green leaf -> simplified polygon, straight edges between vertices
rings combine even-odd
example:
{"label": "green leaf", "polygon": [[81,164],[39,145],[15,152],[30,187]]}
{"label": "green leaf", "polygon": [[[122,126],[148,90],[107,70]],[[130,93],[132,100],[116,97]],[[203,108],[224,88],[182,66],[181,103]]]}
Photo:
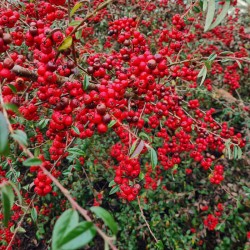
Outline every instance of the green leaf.
{"label": "green leaf", "polygon": [[238,152],[237,159],[241,159],[242,157],[242,150],[238,145]]}
{"label": "green leaf", "polygon": [[88,90],[87,89],[90,83],[89,82],[89,76],[88,75],[84,75],[84,79],[83,86],[84,90]]}
{"label": "green leaf", "polygon": [[71,10],[70,13],[70,17],[72,17],[77,10],[82,7],[83,3],[79,2],[77,2]]}
{"label": "green leaf", "polygon": [[162,241],[160,240],[158,240],[156,244],[155,243],[156,248],[160,250],[164,250],[164,246]]}
{"label": "green leaf", "polygon": [[41,160],[37,158],[29,158],[23,162],[23,165],[26,166],[38,166],[42,164],[42,160]]}
{"label": "green leaf", "polygon": [[90,210],[94,213],[95,213],[96,216],[100,218],[104,221],[105,225],[109,227],[113,233],[113,234],[117,234],[118,230],[118,228],[117,224],[111,214],[103,208],[101,207],[97,207],[98,206],[94,207],[91,207]]}
{"label": "green leaf", "polygon": [[157,154],[155,150],[152,148],[150,148],[150,153],[151,163],[153,170],[155,168],[158,162]]}
{"label": "green leaf", "polygon": [[207,60],[209,61],[213,61],[217,56],[218,55],[214,53],[210,55]]}
{"label": "green leaf", "polygon": [[82,150],[78,148],[71,148],[67,150],[68,152],[74,155],[85,156],[85,152]]}
{"label": "green leaf", "polygon": [[205,32],[209,30],[211,24],[212,24],[215,12],[215,0],[209,0],[208,3],[208,7],[206,17],[204,31]]}
{"label": "green leaf", "polygon": [[134,151],[138,141],[138,139],[135,141],[134,141],[130,149],[129,154],[130,156]]}
{"label": "green leaf", "polygon": [[216,19],[209,28],[210,29],[212,29],[219,25],[225,17],[228,12],[230,5],[230,0],[226,0],[226,1],[223,6],[222,9],[222,11],[220,13],[216,18]]}
{"label": "green leaf", "polygon": [[23,227],[19,227],[17,230],[18,233],[25,233],[26,231]]}
{"label": "green leaf", "polygon": [[195,6],[194,5],[193,10],[195,13],[200,13],[201,11],[199,7]]}
{"label": "green leaf", "polygon": [[5,103],[4,106],[6,110],[10,110],[19,115],[20,115],[19,109],[18,108],[15,104],[9,103]]}
{"label": "green leaf", "polygon": [[109,187],[111,187],[117,184],[115,182],[113,179],[112,182],[111,180],[108,186]]}
{"label": "green leaf", "polygon": [[69,26],[76,26],[80,24],[81,22],[81,20],[75,20],[71,22],[70,21]]}
{"label": "green leaf", "polygon": [[7,227],[10,219],[11,209],[14,203],[14,193],[12,188],[8,183],[1,188],[2,197],[3,215],[4,216],[3,221],[4,226]]}
{"label": "green leaf", "polygon": [[73,126],[72,125],[72,129],[73,129],[75,133],[79,135],[80,133],[79,129],[77,128],[79,127]]}
{"label": "green leaf", "polygon": [[50,120],[51,119],[42,119],[42,121],[41,119],[37,125],[39,127],[42,129],[45,128]]}
{"label": "green leaf", "polygon": [[67,49],[71,47],[73,40],[74,39],[70,36],[69,36],[67,37],[66,37],[60,46],[59,45],[58,51],[62,51]]}
{"label": "green leaf", "polygon": [[15,129],[14,134],[11,135],[13,139],[17,141],[25,146],[29,145],[28,144],[27,140],[27,136],[25,132],[21,130],[16,130]]}
{"label": "green leaf", "polygon": [[238,155],[238,147],[236,146],[234,146],[233,151],[233,155],[234,159],[237,159]]}
{"label": "green leaf", "polygon": [[55,250],[61,250],[60,247],[61,242],[66,235],[78,225],[79,217],[79,216],[76,210],[70,209],[68,209],[62,214],[56,222],[53,230],[52,237],[52,249]]}
{"label": "green leaf", "polygon": [[76,39],[78,39],[79,40],[82,36],[82,30],[84,29],[79,29],[75,34]]}
{"label": "green leaf", "polygon": [[53,250],[57,249],[60,250],[73,250],[78,249],[89,243],[95,236],[96,234],[96,230],[93,223],[89,222],[83,221],[76,226],[70,231],[65,234],[60,240],[59,245],[58,243],[58,248],[54,248]]}
{"label": "green leaf", "polygon": [[111,121],[110,122],[108,125],[108,129],[109,128],[113,127],[116,123],[118,121],[115,120],[113,120]]}
{"label": "green leaf", "polygon": [[147,139],[147,140],[151,142],[152,141],[150,137],[145,133],[144,132],[140,132],[139,135],[139,137],[142,137],[143,139],[143,137]]}
{"label": "green leaf", "polygon": [[33,207],[31,210],[31,216],[32,220],[36,223],[37,219],[37,210]]}
{"label": "green leaf", "polygon": [[2,113],[1,111],[0,114],[0,153],[2,154],[6,150],[8,142],[8,136],[9,132],[7,122],[3,114]]}
{"label": "green leaf", "polygon": [[15,86],[11,84],[8,84],[8,87],[11,89],[14,94],[18,93],[17,92],[17,90]]}
{"label": "green leaf", "polygon": [[202,4],[203,10],[204,11],[206,11],[207,7],[208,3],[207,5],[207,0],[203,0],[203,6]]}
{"label": "green leaf", "polygon": [[242,69],[242,66],[239,60],[236,60],[236,64],[237,63],[239,68]]}
{"label": "green leaf", "polygon": [[207,67],[204,65],[200,71],[198,75],[198,77],[202,77],[200,84],[200,87],[202,85],[205,80],[207,73]]}
{"label": "green leaf", "polygon": [[120,189],[121,188],[117,185],[118,186],[115,186],[110,190],[109,195],[111,195],[119,191]]}

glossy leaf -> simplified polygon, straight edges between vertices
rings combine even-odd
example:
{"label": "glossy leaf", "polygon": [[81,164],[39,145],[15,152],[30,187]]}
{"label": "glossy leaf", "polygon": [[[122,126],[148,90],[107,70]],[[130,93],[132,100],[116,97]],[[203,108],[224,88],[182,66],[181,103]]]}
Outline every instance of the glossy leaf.
{"label": "glossy leaf", "polygon": [[0,153],[2,153],[6,150],[8,142],[8,136],[9,132],[7,123],[5,118],[3,114],[0,111]]}
{"label": "glossy leaf", "polygon": [[205,32],[209,30],[210,25],[212,24],[215,12],[215,0],[209,0],[208,3],[208,7],[206,16],[205,25],[204,32],[205,30]]}
{"label": "glossy leaf", "polygon": [[111,195],[119,191],[120,189],[121,188],[117,185],[118,186],[115,186],[110,190],[109,195]]}
{"label": "glossy leaf", "polygon": [[27,136],[25,132],[21,130],[16,130],[15,130],[13,135],[12,133],[12,138],[25,146],[29,145],[28,144],[27,140]]}
{"label": "glossy leaf", "polygon": [[210,29],[212,29],[219,25],[226,16],[226,15],[228,12],[230,5],[230,0],[226,0],[226,2],[224,4],[220,13],[216,18],[216,19],[209,28]]}
{"label": "glossy leaf", "polygon": [[157,154],[155,150],[152,148],[150,148],[150,153],[151,163],[153,170],[155,168],[158,162]]}
{"label": "glossy leaf", "polygon": [[85,75],[84,78],[83,86],[84,90],[88,90],[87,89],[90,83],[89,82],[89,76],[87,75]]}
{"label": "glossy leaf", "polygon": [[14,94],[18,92],[17,91],[16,87],[12,84],[8,84],[8,86]]}
{"label": "glossy leaf", "polygon": [[78,148],[71,148],[67,150],[68,152],[74,155],[85,156],[85,152],[82,150]]}
{"label": "glossy leaf", "polygon": [[31,216],[32,220],[36,223],[37,219],[37,210],[33,207],[31,210]]}
{"label": "glossy leaf", "polygon": [[72,17],[77,10],[82,7],[83,3],[79,2],[77,2],[71,10],[70,13],[70,17]]}
{"label": "glossy leaf", "polygon": [[117,121],[116,120],[112,120],[108,125],[108,129],[109,128],[113,127],[116,123]]}
{"label": "glossy leaf", "polygon": [[91,207],[90,209],[95,215],[103,220],[106,226],[108,226],[113,233],[113,234],[117,234],[118,230],[118,226],[113,217],[108,211],[101,207],[97,207]]}
{"label": "glossy leaf", "polygon": [[42,164],[42,161],[40,159],[36,158],[30,158],[26,160],[23,162],[24,167],[25,166],[38,166]]}
{"label": "glossy leaf", "polygon": [[4,106],[6,110],[10,110],[19,115],[20,115],[19,109],[18,108],[15,104],[11,103],[5,103]]}
{"label": "glossy leaf", "polygon": [[79,220],[79,216],[76,210],[70,209],[68,209],[62,214],[56,222],[53,230],[52,237],[52,249],[55,250],[59,250],[60,248],[59,249],[62,240],[67,234],[77,226]]}
{"label": "glossy leaf", "polygon": [[[53,250],[57,250],[55,249],[62,250],[73,250],[78,249],[89,243],[95,236],[96,234],[96,230],[92,222],[88,222],[84,221],[77,225],[71,230],[66,233],[60,240],[60,242],[58,242],[57,248],[53,248]],[[64,226],[67,227],[67,225]]]}
{"label": "glossy leaf", "polygon": [[62,51],[67,49],[71,47],[73,40],[74,39],[70,36],[69,36],[67,37],[66,37],[60,46],[59,45],[58,51]]}
{"label": "glossy leaf", "polygon": [[5,227],[7,227],[9,222],[11,213],[11,209],[14,203],[14,193],[12,188],[8,183],[1,188],[2,203],[3,209],[3,223]]}

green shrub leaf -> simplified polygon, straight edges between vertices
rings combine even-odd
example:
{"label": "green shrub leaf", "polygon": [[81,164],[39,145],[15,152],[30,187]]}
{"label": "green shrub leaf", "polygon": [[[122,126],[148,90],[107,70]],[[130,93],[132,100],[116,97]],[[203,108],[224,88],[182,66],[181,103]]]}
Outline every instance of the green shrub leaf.
{"label": "green shrub leaf", "polygon": [[25,166],[38,166],[42,164],[42,161],[40,159],[36,158],[30,158],[26,160],[23,162],[24,167]]}
{"label": "green shrub leaf", "polygon": [[5,118],[3,114],[0,111],[0,153],[6,152],[5,151],[7,147],[8,141],[8,136],[9,132],[7,123]]}
{"label": "green shrub leaf", "polygon": [[100,218],[104,221],[105,225],[109,227],[113,233],[113,234],[117,234],[118,230],[118,228],[117,224],[111,214],[106,210],[104,208],[95,206],[96,207],[91,207],[90,209],[94,214],[95,212],[96,216]]}

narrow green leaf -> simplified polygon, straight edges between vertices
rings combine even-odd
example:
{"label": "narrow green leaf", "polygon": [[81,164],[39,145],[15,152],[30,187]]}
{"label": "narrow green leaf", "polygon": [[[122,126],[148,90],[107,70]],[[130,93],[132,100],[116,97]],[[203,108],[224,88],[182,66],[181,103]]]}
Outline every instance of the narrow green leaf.
{"label": "narrow green leaf", "polygon": [[67,232],[61,240],[59,245],[57,249],[60,250],[73,250],[81,248],[85,245],[89,243],[94,238],[96,234],[96,230],[93,223],[92,222],[88,222],[84,221],[80,223],[75,227],[71,231]]}
{"label": "narrow green leaf", "polygon": [[11,84],[8,84],[8,86],[15,95],[17,92],[17,90],[15,86]]}
{"label": "narrow green leaf", "polygon": [[207,60],[209,61],[213,61],[217,56],[217,55],[218,54],[214,53],[210,55]]}
{"label": "narrow green leaf", "polygon": [[72,126],[72,130],[73,129],[75,133],[79,135],[80,133],[79,129],[75,126]]}
{"label": "narrow green leaf", "polygon": [[202,8],[203,6],[203,11],[206,11],[207,7],[208,3],[207,5],[207,0],[203,0],[203,4]]}
{"label": "narrow green leaf", "polygon": [[6,110],[10,110],[19,115],[20,115],[19,109],[18,108],[15,104],[11,103],[5,103],[4,106]]}
{"label": "narrow green leaf", "polygon": [[31,216],[32,220],[36,223],[37,219],[37,210],[33,207],[31,210]]}
{"label": "narrow green leaf", "polygon": [[26,166],[38,166],[42,164],[42,161],[40,159],[36,158],[29,158],[23,162],[23,165]]}
{"label": "narrow green leaf", "polygon": [[138,141],[138,139],[134,141],[130,149],[129,154],[130,156],[134,151]]}
{"label": "narrow green leaf", "polygon": [[42,121],[41,119],[37,125],[39,127],[42,129],[46,127],[50,120],[51,119],[42,119]]}
{"label": "narrow green leaf", "polygon": [[236,64],[237,63],[239,68],[242,69],[242,66],[239,60],[236,60]]}
{"label": "narrow green leaf", "polygon": [[238,155],[238,147],[236,146],[234,146],[233,151],[233,158],[236,159],[237,159]]}
{"label": "narrow green leaf", "polygon": [[80,24],[81,22],[81,20],[75,20],[71,22],[70,21],[69,26],[76,26]]}
{"label": "narrow green leaf", "polygon": [[164,250],[164,246],[162,241],[160,240],[158,240],[156,244],[155,243],[156,248],[160,250]]}
{"label": "narrow green leaf", "polygon": [[25,132],[21,130],[16,130],[15,129],[14,134],[11,135],[13,139],[17,141],[25,146],[29,145],[28,144],[27,140],[27,136]]}
{"label": "narrow green leaf", "polygon": [[73,40],[74,39],[70,36],[69,36],[67,37],[66,37],[60,46],[59,45],[58,51],[62,51],[67,49],[71,47]]}
{"label": "narrow green leaf", "polygon": [[112,120],[108,125],[108,129],[109,128],[113,127],[116,123],[117,121],[116,120]]}
{"label": "narrow green leaf", "polygon": [[3,114],[2,113],[1,111],[0,114],[0,153],[6,152],[5,151],[7,147],[8,141],[8,136],[9,132],[7,122]]}
{"label": "narrow green leaf", "polygon": [[193,10],[195,13],[200,13],[201,11],[199,7],[195,6],[194,5]]}
{"label": "narrow green leaf", "polygon": [[14,203],[14,193],[12,188],[8,183],[1,188],[2,197],[3,213],[4,218],[3,219],[3,223],[5,227],[7,227],[9,222],[11,213],[11,209]]}
{"label": "narrow green leaf", "polygon": [[200,87],[202,85],[205,80],[207,73],[207,67],[204,65],[200,71],[198,75],[198,77],[202,77],[200,84]]}
{"label": "narrow green leaf", "polygon": [[79,216],[76,210],[70,209],[68,209],[62,214],[56,222],[53,230],[52,237],[52,249],[55,250],[61,250],[60,247],[61,242],[65,235],[78,226]]}
{"label": "narrow green leaf", "polygon": [[113,179],[112,182],[111,180],[108,186],[109,187],[111,187],[117,184],[115,182]]}
{"label": "narrow green leaf", "polygon": [[144,132],[140,132],[139,135],[139,137],[142,137],[143,139],[143,137],[147,139],[147,140],[151,142],[151,140],[149,136],[145,133]]}
{"label": "narrow green leaf", "polygon": [[72,17],[77,10],[82,7],[83,3],[79,2],[77,2],[71,10],[70,13],[70,17]]}
{"label": "narrow green leaf", "polygon": [[115,186],[110,190],[109,195],[111,195],[119,191],[120,189],[121,188],[117,185],[118,186]]}
{"label": "narrow green leaf", "polygon": [[78,148],[71,148],[67,150],[68,152],[74,155],[85,156],[85,152],[82,150]]}
{"label": "narrow green leaf", "polygon": [[238,154],[237,159],[241,159],[242,157],[242,150],[238,145]]}
{"label": "narrow green leaf", "polygon": [[95,213],[96,216],[100,218],[104,221],[105,225],[109,227],[113,233],[113,234],[117,234],[118,230],[118,228],[117,224],[112,216],[108,211],[101,207],[97,207],[98,206],[94,207],[91,207],[90,210],[94,213]]}
{"label": "narrow green leaf", "polygon": [[87,89],[89,85],[89,76],[88,75],[84,75],[84,79],[83,86],[84,90],[88,90]]}
{"label": "narrow green leaf", "polygon": [[222,9],[222,11],[220,13],[216,18],[216,19],[209,28],[210,29],[212,29],[219,25],[225,17],[228,12],[230,5],[230,0],[226,0],[226,1],[223,6]]}
{"label": "narrow green leaf", "polygon": [[76,39],[78,39],[79,40],[82,36],[82,30],[84,29],[79,29],[75,34]]}
{"label": "narrow green leaf", "polygon": [[151,164],[153,169],[157,166],[158,160],[156,151],[152,148],[150,148],[150,152]]}
{"label": "narrow green leaf", "polygon": [[215,12],[215,0],[209,0],[208,3],[208,7],[206,17],[204,31],[205,32],[209,30],[211,24],[212,24]]}

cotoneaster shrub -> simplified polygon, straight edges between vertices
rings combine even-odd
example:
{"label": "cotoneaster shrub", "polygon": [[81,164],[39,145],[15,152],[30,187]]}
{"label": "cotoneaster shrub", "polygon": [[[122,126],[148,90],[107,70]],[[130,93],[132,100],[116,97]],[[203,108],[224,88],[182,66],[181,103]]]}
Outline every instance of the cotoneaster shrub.
{"label": "cotoneaster shrub", "polygon": [[250,188],[247,178],[249,174],[249,63],[250,36],[246,28],[250,22],[237,6],[237,1],[163,1],[61,1],[6,1],[1,2],[0,35],[0,68],[1,92],[0,135],[2,203],[0,249],[103,249],[104,245],[113,249],[249,249],[249,198]]}

